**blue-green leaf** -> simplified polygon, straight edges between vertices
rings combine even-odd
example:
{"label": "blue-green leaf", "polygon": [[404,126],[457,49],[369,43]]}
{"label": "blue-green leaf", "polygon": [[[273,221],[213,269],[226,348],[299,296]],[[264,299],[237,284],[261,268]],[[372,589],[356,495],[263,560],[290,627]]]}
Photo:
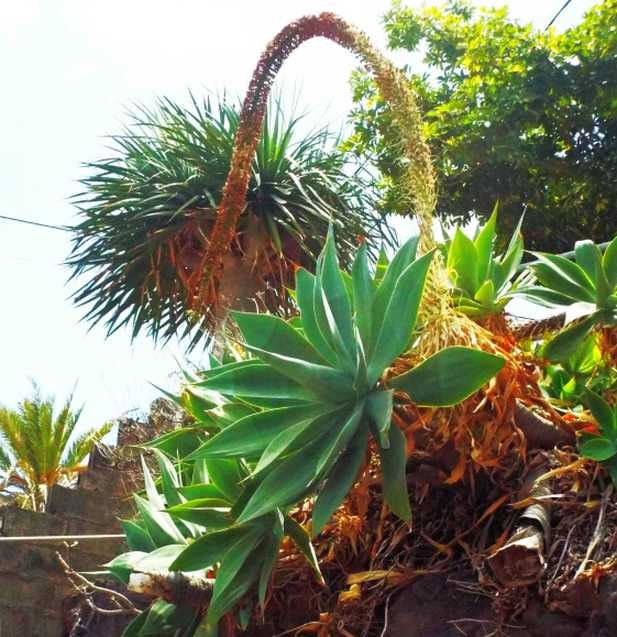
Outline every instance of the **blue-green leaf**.
{"label": "blue-green leaf", "polygon": [[407,457],[406,452],[406,438],[399,428],[395,426],[389,429],[389,444],[388,448],[379,447],[379,454],[381,463],[384,499],[393,513],[407,523],[411,523],[411,511],[407,487],[406,468]]}
{"label": "blue-green leaf", "polygon": [[278,372],[269,365],[259,364],[231,370],[226,373],[204,381],[203,385],[230,396],[240,396],[250,398],[284,398],[301,401],[310,401],[315,399],[315,394],[290,379],[288,375],[284,375]]}
{"label": "blue-green leaf", "polygon": [[458,226],[448,252],[447,266],[450,277],[455,288],[463,290],[468,296],[473,297],[479,285],[478,270],[478,253],[473,241],[464,234]]}
{"label": "blue-green leaf", "polygon": [[481,351],[457,346],[443,349],[427,359],[411,370],[390,380],[388,384],[392,388],[405,391],[413,401],[420,405],[445,407],[457,404],[477,391],[502,369],[506,359]]}
{"label": "blue-green leaf", "polygon": [[617,420],[615,412],[601,396],[591,390],[587,390],[585,395],[590,409],[593,416],[600,426],[602,433],[615,444],[617,444]]}
{"label": "blue-green leaf", "polygon": [[605,275],[610,287],[614,290],[617,285],[617,235],[608,245],[604,253],[602,264]]}
{"label": "blue-green leaf", "polygon": [[323,365],[327,362],[319,355],[313,346],[290,325],[279,317],[267,314],[232,312],[233,316],[244,337],[246,344],[266,351]]}
{"label": "blue-green leaf", "polygon": [[477,253],[477,273],[478,281],[483,281],[490,276],[490,271],[493,259],[493,251],[496,233],[496,227],[498,204],[496,204],[494,209],[488,220],[480,230],[474,241]]}
{"label": "blue-green leaf", "polygon": [[299,421],[310,417],[324,411],[324,406],[318,403],[307,403],[295,406],[272,409],[248,415],[222,430],[189,456],[187,460],[195,458],[208,456],[229,457],[253,457],[263,452],[273,438],[286,428]]}
{"label": "blue-green leaf", "polygon": [[604,437],[599,436],[591,439],[582,444],[580,450],[582,455],[596,461],[604,461],[611,458],[617,454],[617,447],[615,443]]}
{"label": "blue-green leaf", "polygon": [[312,344],[322,357],[328,361],[331,365],[336,365],[337,361],[337,356],[331,345],[322,334],[317,321],[314,305],[315,283],[315,277],[304,269],[300,269],[296,274],[296,292],[298,305],[302,319],[302,327],[307,340]]}
{"label": "blue-green leaf", "polygon": [[386,306],[382,316],[375,316],[373,327],[376,331],[373,338],[374,348],[368,358],[368,383],[370,387],[377,381],[385,369],[408,345],[415,326],[417,314],[425,284],[427,274],[434,252],[429,252],[415,261],[406,268],[398,279]]}
{"label": "blue-green leaf", "polygon": [[368,439],[368,428],[365,424],[361,424],[347,449],[337,462],[316,499],[312,511],[312,533],[315,537],[323,528],[348,493],[355,481],[366,454]]}
{"label": "blue-green leaf", "polygon": [[367,401],[367,414],[375,426],[379,434],[379,442],[382,447],[388,448],[389,444],[389,431],[391,423],[393,408],[393,390],[374,391],[369,395]]}
{"label": "blue-green leaf", "polygon": [[369,347],[371,341],[372,319],[370,308],[372,307],[375,291],[375,287],[369,271],[368,260],[368,256],[366,243],[363,243],[358,251],[353,264],[352,269],[353,299],[356,324],[365,348]]}
{"label": "blue-green leaf", "polygon": [[567,360],[577,349],[593,328],[597,319],[594,314],[561,331],[543,347],[543,355],[550,360],[559,362]]}

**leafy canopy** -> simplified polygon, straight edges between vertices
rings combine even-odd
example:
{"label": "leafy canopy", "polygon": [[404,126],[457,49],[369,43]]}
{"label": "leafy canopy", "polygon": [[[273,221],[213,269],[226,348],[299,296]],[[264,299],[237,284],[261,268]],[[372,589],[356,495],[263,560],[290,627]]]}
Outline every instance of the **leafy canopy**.
{"label": "leafy canopy", "polygon": [[[526,206],[525,236],[528,245],[537,250],[564,252],[582,235],[601,243],[617,233],[617,83],[614,76],[617,63],[617,32],[614,28],[617,0],[604,0],[588,12],[581,24],[562,33],[540,31],[509,18],[506,8],[475,8],[466,0],[451,0],[435,7],[412,8],[396,1],[384,20],[390,48],[423,54],[427,72],[419,74],[416,66],[409,68],[409,79],[419,97],[440,184],[437,212],[442,219],[459,223],[468,221],[472,213],[486,218],[496,200],[502,205],[501,230],[512,233],[522,210]],[[407,214],[400,204],[404,194],[397,191],[399,177],[405,166],[400,154],[397,131],[373,83],[365,73],[356,73],[353,78],[356,107],[351,115],[355,129],[347,147],[374,158],[382,174],[383,209]]]}

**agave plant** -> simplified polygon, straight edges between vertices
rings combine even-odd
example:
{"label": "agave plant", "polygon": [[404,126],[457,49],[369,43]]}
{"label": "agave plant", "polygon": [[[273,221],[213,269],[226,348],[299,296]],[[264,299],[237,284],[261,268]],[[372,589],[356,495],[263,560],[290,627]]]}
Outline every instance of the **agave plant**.
{"label": "agave plant", "polygon": [[[160,477],[157,482],[142,457],[145,487],[145,494],[134,494],[138,517],[122,522],[129,551],[118,556],[106,565],[107,571],[125,584],[129,584],[132,575],[145,576],[179,570],[192,573],[206,590],[211,589],[206,618],[200,606],[179,605],[159,600],[134,620],[124,632],[124,636],[155,635],[191,636],[201,623],[204,635],[208,627],[214,629],[221,616],[228,612],[253,584],[257,584],[259,603],[264,604],[269,580],[284,535],[291,537],[300,553],[305,555],[321,579],[321,574],[308,535],[298,523],[280,510],[246,524],[237,524],[235,503],[245,488],[243,483],[249,476],[249,469],[242,461],[210,458],[204,461],[175,463],[160,448],[171,450],[170,443],[173,438],[168,434],[150,446],[159,463]],[[215,579],[209,576],[220,562]],[[186,431],[179,435],[186,437]]]}
{"label": "agave plant", "polygon": [[453,288],[453,299],[458,310],[474,318],[483,318],[501,313],[516,292],[516,285],[512,280],[519,268],[523,254],[523,239],[521,234],[522,216],[505,252],[499,256],[495,254],[497,211],[497,205],[491,216],[484,226],[479,228],[474,239],[468,238],[458,226],[447,248],[447,265],[449,277]]}
{"label": "agave plant", "polygon": [[49,490],[56,482],[67,482],[76,475],[93,446],[112,430],[113,422],[98,428],[89,429],[77,436],[73,436],[80,418],[81,410],[74,411],[71,406],[71,397],[67,400],[58,413],[54,413],[54,400],[42,398],[37,388],[33,396],[21,402],[16,410],[0,407],[0,471],[3,475],[0,485],[0,492],[11,493],[24,507],[44,511]]}
{"label": "agave plant", "polygon": [[231,163],[234,140],[239,124],[239,106],[224,99],[198,101],[192,97],[191,109],[163,98],[151,109],[141,108],[131,115],[131,125],[124,134],[112,137],[114,156],[85,166],[92,172],[82,182],[86,190],[75,198],[83,220],[75,227],[72,253],[68,261],[75,277],[87,277],[74,295],[74,302],[88,308],[85,317],[92,324],[104,322],[109,333],[130,324],[134,335],[143,330],[161,339],[192,334],[192,346],[210,332],[229,306],[239,309],[260,308],[284,315],[290,310],[289,288],[296,267],[314,268],[314,261],[325,239],[329,222],[337,226],[340,254],[347,261],[360,235],[368,237],[369,242],[393,241],[382,219],[374,210],[371,184],[362,178],[363,169],[347,165],[333,135],[326,128],[300,135],[298,117],[285,117],[279,101],[271,104],[254,157],[246,203],[225,259],[223,280],[213,280],[202,290],[202,260],[217,213],[217,208]]}
{"label": "agave plant", "polygon": [[529,266],[539,285],[526,287],[520,291],[521,295],[530,300],[549,307],[566,307],[566,322],[568,326],[545,345],[544,354],[548,359],[560,361],[567,359],[577,348],[585,337],[597,326],[613,327],[617,322],[617,237],[615,237],[606,249],[603,255],[599,247],[590,240],[578,241],[575,246],[575,263],[563,256],[540,253],[533,253],[538,260]]}
{"label": "agave plant", "polygon": [[[417,237],[407,242],[388,264],[384,258],[371,275],[366,244],[359,249],[349,277],[339,268],[333,234],[329,234],[314,275],[303,269],[297,272],[295,296],[301,314],[287,321],[269,314],[233,313],[251,358],[216,366],[189,381],[178,401],[196,419],[192,426],[168,433],[149,444],[160,457],[162,495],[157,493],[151,478],[146,480],[147,499],[136,497],[142,521],[124,523],[130,549],[149,552],[148,556],[129,554],[110,564],[110,570],[131,561],[131,572],[137,572],[158,555],[166,557],[161,569],[214,574],[213,594],[201,627],[213,631],[217,621],[254,585],[262,605],[282,537],[290,536],[318,573],[318,566],[307,535],[291,515],[305,498],[312,501],[312,534],[319,533],[353,485],[367,457],[369,437],[374,439],[381,461],[384,497],[393,512],[408,523],[411,517],[405,470],[407,456],[405,434],[390,421],[396,398],[436,406],[451,406],[473,393],[501,369],[504,359],[479,351],[456,347],[445,349],[404,374],[384,383],[383,373],[397,356],[413,345],[416,317],[432,253],[416,259]],[[191,483],[182,482],[180,472],[173,474],[169,459],[175,457],[190,474]],[[150,542],[155,535],[162,544]]]}
{"label": "agave plant", "polygon": [[384,496],[392,511],[407,522],[411,519],[405,476],[405,437],[399,429],[390,425],[395,391],[403,392],[419,405],[452,406],[472,394],[500,370],[504,359],[476,350],[457,347],[446,348],[411,370],[384,383],[379,380],[395,358],[412,346],[417,313],[432,253],[415,259],[418,238],[412,238],[400,249],[384,272],[378,271],[378,279],[370,275],[366,246],[362,246],[354,262],[349,281],[339,268],[333,236],[330,232],[314,276],[302,269],[297,273],[296,296],[301,315],[292,324],[268,314],[233,313],[244,338],[243,345],[255,358],[221,368],[200,386],[230,396],[243,395],[268,408],[265,412],[237,420],[196,450],[191,457],[259,457],[252,474],[259,484],[242,509],[238,521],[246,522],[280,507],[288,506],[317,491],[313,512],[313,533],[318,533],[349,490],[365,457],[369,435],[374,437],[380,455],[384,484]]}
{"label": "agave plant", "polygon": [[594,418],[598,425],[599,435],[584,433],[581,440],[580,451],[582,456],[601,462],[606,468],[614,484],[617,485],[617,409],[609,405],[599,394],[588,390],[586,394],[586,401]]}

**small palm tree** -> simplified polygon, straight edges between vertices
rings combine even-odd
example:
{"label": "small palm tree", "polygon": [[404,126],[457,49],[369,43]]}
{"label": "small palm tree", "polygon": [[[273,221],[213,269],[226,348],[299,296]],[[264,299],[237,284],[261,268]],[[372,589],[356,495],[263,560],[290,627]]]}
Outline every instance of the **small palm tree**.
{"label": "small palm tree", "polygon": [[348,263],[361,235],[372,246],[393,242],[391,231],[375,207],[374,189],[364,168],[350,165],[338,146],[338,138],[325,128],[306,133],[299,130],[299,118],[284,115],[279,100],[270,105],[253,160],[247,200],[230,246],[225,247],[224,277],[203,281],[202,265],[231,163],[235,137],[238,130],[240,106],[233,101],[205,99],[186,108],[168,99],[160,99],[152,109],[142,108],[131,115],[132,122],[124,134],[112,137],[113,151],[111,158],[85,165],[92,172],[82,182],[86,190],[75,198],[82,219],[74,229],[73,251],[68,261],[75,277],[85,277],[73,300],[88,309],[85,318],[92,324],[105,323],[109,334],[127,324],[135,334],[144,330],[156,339],[191,335],[193,345],[212,335],[228,309],[265,309],[284,316],[294,309],[289,292],[297,267],[312,269],[331,222],[335,227],[342,261]]}
{"label": "small palm tree", "polygon": [[54,414],[54,398],[43,399],[35,386],[34,396],[22,401],[16,410],[0,407],[0,493],[12,495],[23,507],[41,511],[45,509],[49,488],[56,483],[69,483],[81,468],[83,461],[93,448],[113,427],[113,423],[108,423],[99,428],[92,428],[77,436],[71,441],[82,410],[73,411],[71,406],[72,396],[67,400],[58,414]]}

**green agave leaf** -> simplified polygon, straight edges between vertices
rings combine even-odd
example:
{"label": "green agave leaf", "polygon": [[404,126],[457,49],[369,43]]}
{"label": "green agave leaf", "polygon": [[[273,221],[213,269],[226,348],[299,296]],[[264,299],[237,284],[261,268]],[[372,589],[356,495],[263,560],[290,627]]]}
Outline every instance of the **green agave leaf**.
{"label": "green agave leaf", "polygon": [[499,260],[494,261],[493,265],[494,267],[492,276],[497,294],[499,295],[508,285],[513,276],[516,274],[521,263],[524,251],[524,244],[521,231],[524,218],[524,214],[522,214],[512,235],[506,252],[503,257]]}
{"label": "green agave leaf", "polygon": [[190,608],[170,604],[161,600],[157,600],[152,605],[149,610],[145,621],[139,633],[140,637],[186,637],[190,634],[187,630],[197,617],[198,611]]}
{"label": "green agave leaf", "polygon": [[232,312],[233,316],[244,337],[246,344],[266,351],[323,365],[328,364],[317,352],[311,344],[299,334],[297,330],[280,318],[267,314]]}
{"label": "green agave leaf", "polygon": [[210,478],[209,476],[205,458],[198,458],[193,463],[193,468],[190,483],[196,485],[202,485],[206,483],[210,483]]}
{"label": "green agave leaf", "polygon": [[[313,400],[316,394],[331,402],[333,395],[339,402],[354,395],[352,380],[347,375],[336,369],[302,360],[264,351],[254,347],[246,345],[247,349],[260,357],[263,361],[268,363],[271,369],[301,386],[311,389]],[[312,396],[309,392],[305,389],[306,395]]]}
{"label": "green agave leaf", "polygon": [[429,252],[415,261],[405,269],[398,279],[395,285],[382,317],[375,316],[374,327],[379,330],[375,333],[374,340],[375,346],[368,360],[368,382],[369,388],[378,380],[387,366],[407,347],[414,329],[428,270],[434,253]]}
{"label": "green agave leaf", "polygon": [[353,344],[349,341],[345,341],[342,336],[322,285],[321,279],[317,276],[314,283],[314,293],[313,302],[317,324],[321,334],[331,347],[335,353],[336,359],[335,367],[345,369],[349,374],[353,375],[353,366],[355,359],[353,353]]}
{"label": "green agave leaf", "polygon": [[263,364],[253,365],[233,370],[204,381],[203,385],[231,396],[240,396],[250,398],[284,398],[302,401],[311,401],[315,399],[315,394],[274,369],[270,365]]}
{"label": "green agave leaf", "polygon": [[301,419],[275,436],[266,448],[254,470],[253,475],[259,474],[278,460],[327,432],[327,427],[331,425],[330,418],[309,418],[305,419]]}
{"label": "green agave leaf", "polygon": [[538,286],[528,286],[528,287],[518,289],[515,294],[517,298],[521,298],[542,306],[551,308],[570,305],[574,302],[571,297],[554,290],[550,290],[546,288]]}
{"label": "green agave leaf", "polygon": [[443,349],[427,359],[411,370],[390,380],[388,385],[394,389],[405,391],[413,401],[420,405],[445,407],[457,404],[477,391],[502,369],[505,363],[503,358],[478,350],[455,346]]}
{"label": "green agave leaf", "polygon": [[169,506],[180,503],[181,499],[178,490],[180,483],[177,473],[173,464],[165,454],[158,449],[154,448],[153,451],[159,465],[161,478],[161,482],[165,503]]}
{"label": "green agave leaf", "polygon": [[312,536],[318,535],[350,490],[354,483],[366,454],[368,442],[368,428],[365,424],[361,424],[345,452],[336,464],[318,495],[315,501],[312,512]]}
{"label": "green agave leaf", "polygon": [[[207,619],[208,623],[215,623],[237,603],[259,577],[262,561],[258,559],[259,553],[255,550],[263,539],[263,531],[259,528],[253,528],[250,532],[230,547],[222,560],[217,573],[212,597],[208,606]],[[253,558],[249,559],[254,551],[255,551]]]}
{"label": "green agave leaf", "polygon": [[617,445],[604,437],[595,437],[582,444],[580,450],[582,455],[591,459],[601,462],[609,459],[613,457],[617,454]]}
{"label": "green agave leaf", "polygon": [[372,318],[370,310],[371,309],[375,293],[375,285],[370,275],[368,261],[368,253],[365,241],[360,247],[353,262],[352,273],[353,298],[355,319],[358,330],[365,348],[370,346],[372,329]]}
{"label": "green agave leaf", "polygon": [[581,266],[595,286],[597,297],[596,301],[599,306],[603,306],[611,291],[603,269],[603,256],[601,251],[597,245],[592,241],[588,240],[584,240],[575,242],[575,256],[577,264]]}
{"label": "green agave leaf", "polygon": [[210,480],[223,494],[227,498],[234,500],[239,496],[242,490],[240,484],[247,476],[240,466],[239,461],[235,459],[206,457],[205,462]]}
{"label": "green agave leaf", "polygon": [[165,511],[175,518],[202,526],[209,530],[218,530],[226,528],[233,524],[233,519],[229,512],[228,501],[212,498],[205,498],[186,502],[168,508]]}
{"label": "green agave leaf", "polygon": [[486,309],[479,303],[473,300],[463,296],[458,296],[454,295],[454,302],[458,311],[472,317],[480,317],[486,315]]}
{"label": "green agave leaf", "polygon": [[200,446],[205,439],[203,430],[193,427],[183,427],[164,434],[153,440],[142,444],[145,448],[158,449],[172,457],[185,457]]}
{"label": "green agave leaf", "polygon": [[148,553],[143,551],[129,551],[118,556],[104,565],[108,572],[110,573],[120,581],[126,585],[129,581],[130,575],[134,569],[134,565],[138,563],[140,559],[148,555]]}
{"label": "green agave leaf", "polygon": [[387,270],[389,264],[389,260],[384,246],[382,245],[379,253],[378,258],[375,269],[374,279],[374,283],[377,288],[382,282]]}
{"label": "green agave leaf", "polygon": [[280,546],[284,536],[284,517],[280,510],[274,512],[274,523],[271,535],[262,546],[263,560],[259,576],[258,591],[258,596],[259,604],[262,610],[262,618],[265,605],[267,590],[271,575],[273,569],[279,554]]}
{"label": "green agave leaf", "polygon": [[496,233],[496,226],[498,207],[497,203],[489,219],[480,230],[474,241],[477,255],[477,276],[479,281],[485,280],[490,274],[493,258],[493,251]]}
{"label": "green agave leaf", "polygon": [[144,480],[145,491],[147,496],[147,500],[157,509],[163,509],[165,506],[165,499],[159,494],[150,471],[146,463],[143,454],[140,458]]}
{"label": "green agave leaf", "polygon": [[168,570],[188,572],[209,568],[222,560],[230,548],[237,542],[251,535],[254,527],[249,525],[231,527],[224,530],[206,533],[185,548],[178,556],[170,566]]}
{"label": "green agave leaf", "polygon": [[217,434],[209,440],[186,459],[190,460],[194,458],[209,456],[226,457],[253,457],[261,454],[274,438],[285,429],[301,420],[315,416],[324,411],[323,405],[318,403],[307,403],[301,405],[271,409],[250,415],[240,419]]}
{"label": "green agave leaf", "polygon": [[193,500],[205,498],[217,498],[221,499],[225,498],[224,494],[214,485],[209,483],[196,483],[189,485],[183,486],[178,489],[180,495],[188,500]]}
{"label": "green agave leaf", "polygon": [[149,501],[142,498],[135,493],[133,496],[146,528],[156,547],[178,543],[186,543],[185,538],[174,523],[172,519],[168,514],[161,511],[153,504]]}
{"label": "green agave leaf", "polygon": [[321,572],[318,559],[314,547],[311,542],[309,534],[305,530],[298,522],[289,516],[285,516],[284,527],[284,531],[293,541],[296,546],[307,560],[312,567],[321,585],[325,586],[325,581]]}
{"label": "green agave leaf", "polygon": [[614,290],[617,285],[617,235],[609,244],[605,250],[602,262],[604,272],[610,287]]}
{"label": "green agave leaf", "polygon": [[582,301],[595,302],[595,292],[594,285],[585,272],[580,266],[559,255],[553,255],[544,253],[534,252],[534,256],[538,259],[539,263],[534,263],[529,266],[539,281],[544,285],[570,297],[574,301]]}
{"label": "green agave leaf", "polygon": [[337,365],[337,357],[334,350],[323,335],[318,325],[314,307],[315,281],[315,277],[304,269],[300,269],[296,274],[296,290],[298,307],[300,311],[302,320],[302,328],[307,339],[315,348],[325,360],[332,365]]}
{"label": "green agave leaf", "polygon": [[[232,371],[237,371],[254,365],[259,364],[259,360],[251,359],[230,362],[207,370],[203,373],[205,380],[213,379],[221,375],[226,374]],[[207,386],[203,381],[195,383],[195,386]]]}
{"label": "green agave leaf", "polygon": [[478,253],[473,241],[464,234],[461,229],[457,227],[448,254],[447,265],[448,271],[452,280],[454,287],[465,291],[468,296],[473,297],[479,285],[478,272]]}
{"label": "green agave leaf", "polygon": [[332,226],[330,227],[323,253],[323,258],[319,272],[321,284],[340,334],[345,344],[350,348],[354,339],[351,306],[342,274],[339,267]]}
{"label": "green agave leaf", "polygon": [[367,414],[375,426],[379,434],[379,442],[382,447],[388,448],[389,444],[389,430],[391,425],[391,421],[393,408],[393,400],[394,390],[384,390],[382,391],[376,391],[370,394],[367,399]]}
{"label": "green agave leaf", "polygon": [[259,484],[238,518],[238,523],[244,523],[260,516],[298,501],[319,478],[316,472],[316,468],[323,453],[332,442],[335,431],[323,436],[283,459],[271,470]]}
{"label": "green agave leaf", "polygon": [[345,449],[356,433],[360,424],[363,415],[365,404],[365,400],[359,400],[354,406],[352,411],[348,418],[339,427],[335,427],[339,431],[333,441],[322,455],[317,464],[316,470],[316,474],[320,475],[324,472],[329,472],[332,466],[340,455]]}
{"label": "green agave leaf", "polygon": [[[394,294],[394,290],[397,283],[402,274],[414,261],[419,238],[415,236],[407,241],[398,251],[385,272],[381,281],[375,292],[371,309],[371,323],[372,327],[370,343],[365,344],[366,353],[369,360],[376,348],[377,339],[381,333],[382,325],[389,305]],[[364,311],[368,311],[365,307]]]}
{"label": "green agave leaf", "polygon": [[379,447],[379,453],[382,471],[383,488],[384,498],[392,512],[409,525],[412,517],[406,479],[406,440],[404,435],[398,427],[394,426],[389,429],[389,444],[388,448]]}
{"label": "green agave leaf", "polygon": [[577,349],[593,328],[596,322],[596,315],[594,314],[561,331],[550,341],[543,347],[543,355],[550,360],[555,361],[566,361]]}
{"label": "green agave leaf", "polygon": [[589,389],[585,391],[585,396],[592,414],[600,426],[601,430],[605,437],[609,439],[613,444],[617,445],[617,419],[614,411],[602,397]]}
{"label": "green agave leaf", "polygon": [[122,633],[121,637],[141,637],[142,633],[141,631],[148,617],[149,609],[147,609],[142,612],[129,623]]}
{"label": "green agave leaf", "polygon": [[473,298],[480,303],[483,307],[490,311],[493,309],[496,298],[495,288],[492,280],[486,280],[479,288]]}
{"label": "green agave leaf", "polygon": [[121,520],[121,526],[126,538],[128,548],[132,551],[139,551],[147,553],[155,550],[156,546],[142,521],[140,522],[129,520]]}
{"label": "green agave leaf", "polygon": [[134,562],[132,570],[139,572],[159,572],[168,570],[169,566],[186,547],[186,544],[171,544],[157,549],[148,554],[142,555],[142,557]]}

